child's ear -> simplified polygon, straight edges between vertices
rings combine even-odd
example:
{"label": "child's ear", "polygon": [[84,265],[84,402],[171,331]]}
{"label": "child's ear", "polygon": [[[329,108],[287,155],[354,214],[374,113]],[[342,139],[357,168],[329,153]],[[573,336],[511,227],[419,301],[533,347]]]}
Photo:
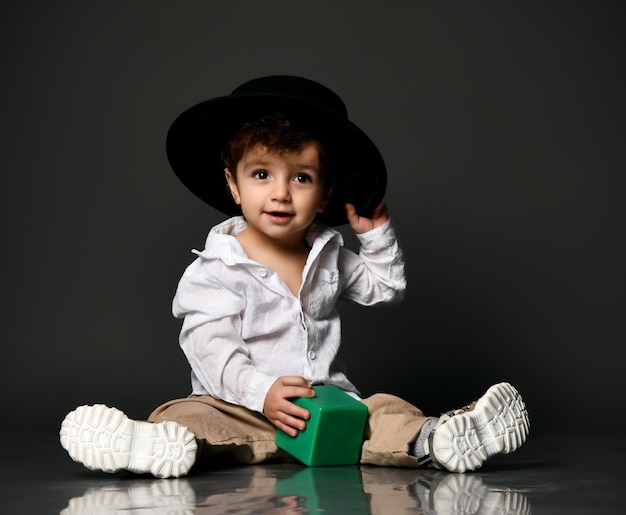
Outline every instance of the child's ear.
{"label": "child's ear", "polygon": [[227,183],[234,201],[238,206],[240,203],[240,198],[237,186],[235,179],[233,175],[227,167],[224,170]]}
{"label": "child's ear", "polygon": [[318,207],[318,213],[322,213],[325,209],[330,201],[331,200],[334,189],[334,183],[326,188],[325,189],[324,195]]}

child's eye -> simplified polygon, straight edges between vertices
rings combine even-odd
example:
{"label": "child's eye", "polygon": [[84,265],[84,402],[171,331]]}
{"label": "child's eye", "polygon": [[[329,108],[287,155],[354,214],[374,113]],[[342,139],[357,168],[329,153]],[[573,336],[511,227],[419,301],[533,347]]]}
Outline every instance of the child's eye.
{"label": "child's eye", "polygon": [[253,173],[253,177],[257,178],[258,179],[266,179],[269,177],[269,173],[265,170],[258,170]]}
{"label": "child's eye", "polygon": [[303,183],[310,182],[313,180],[312,179],[309,175],[304,173],[299,173],[301,174],[297,174],[294,179],[296,182]]}

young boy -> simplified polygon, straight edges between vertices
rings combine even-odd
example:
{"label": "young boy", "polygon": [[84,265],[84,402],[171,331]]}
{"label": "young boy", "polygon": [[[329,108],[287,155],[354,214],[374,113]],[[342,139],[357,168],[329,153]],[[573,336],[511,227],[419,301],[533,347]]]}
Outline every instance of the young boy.
{"label": "young boy", "polygon": [[[192,394],[188,398],[171,401],[154,410],[147,422],[130,420],[119,410],[101,405],[80,407],[66,416],[61,428],[61,442],[72,458],[90,468],[112,472],[121,469],[163,477],[184,475],[199,458],[252,464],[286,457],[274,444],[277,427],[292,436],[304,429],[310,413],[290,401],[295,397],[314,397],[313,384],[335,385],[356,399],[362,399],[337,357],[340,344],[340,322],[335,303],[340,298],[367,306],[400,301],[406,286],[403,257],[383,199],[386,183],[385,165],[376,146],[348,117],[344,103],[334,92],[310,80],[289,76],[271,76],[246,82],[230,95],[200,103],[179,116],[168,132],[167,150],[171,166],[183,183],[201,199],[232,217],[211,230],[204,249],[182,275],[173,303],[174,315],[183,319],[179,343],[191,367]],[[492,386],[475,404],[437,418],[427,417],[417,408],[393,395],[377,394],[363,400],[369,410],[360,463],[412,467],[431,466],[458,472],[476,469],[493,454],[512,452],[526,440],[530,421],[519,393],[506,382]],[[341,235],[330,227],[348,223],[361,244],[358,255],[343,247]]]}

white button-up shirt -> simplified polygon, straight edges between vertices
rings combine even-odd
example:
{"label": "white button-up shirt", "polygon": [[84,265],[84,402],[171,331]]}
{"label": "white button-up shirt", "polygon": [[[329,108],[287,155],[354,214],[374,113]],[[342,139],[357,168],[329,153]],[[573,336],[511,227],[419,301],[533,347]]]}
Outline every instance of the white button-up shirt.
{"label": "white button-up shirt", "polygon": [[357,235],[361,247],[358,255],[343,246],[343,237],[335,230],[315,222],[305,236],[311,249],[303,273],[303,282],[297,298],[274,271],[248,258],[235,236],[247,226],[243,217],[234,217],[214,227],[209,234],[203,252],[194,251],[198,257],[186,270],[179,283],[173,303],[173,314],[184,319],[180,336],[180,345],[191,367],[192,394],[207,394],[261,413],[267,391],[278,377],[288,375],[302,376],[311,382],[334,385],[358,398],[359,392],[346,376],[337,356],[341,339],[340,319],[336,307],[339,298],[366,305],[398,301],[402,298],[406,285],[403,257],[390,222],[364,234]]}

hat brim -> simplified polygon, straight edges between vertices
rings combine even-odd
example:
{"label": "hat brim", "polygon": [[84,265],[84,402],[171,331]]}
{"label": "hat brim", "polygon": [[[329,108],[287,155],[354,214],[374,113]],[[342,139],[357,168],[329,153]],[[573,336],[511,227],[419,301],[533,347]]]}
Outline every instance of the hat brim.
{"label": "hat brim", "polygon": [[200,199],[227,215],[241,214],[241,209],[234,202],[226,184],[222,154],[224,147],[240,128],[241,124],[256,114],[280,113],[304,119],[314,135],[319,137],[331,157],[332,174],[335,182],[332,198],[325,210],[317,216],[320,221],[333,227],[347,223],[345,204],[352,203],[360,216],[370,217],[384,197],[387,181],[386,169],[382,156],[373,142],[361,129],[344,116],[324,107],[298,99],[268,94],[251,95],[232,95],[211,99],[196,105],[182,113],[171,126],[168,133],[166,146],[168,159],[175,173],[186,187]]}

